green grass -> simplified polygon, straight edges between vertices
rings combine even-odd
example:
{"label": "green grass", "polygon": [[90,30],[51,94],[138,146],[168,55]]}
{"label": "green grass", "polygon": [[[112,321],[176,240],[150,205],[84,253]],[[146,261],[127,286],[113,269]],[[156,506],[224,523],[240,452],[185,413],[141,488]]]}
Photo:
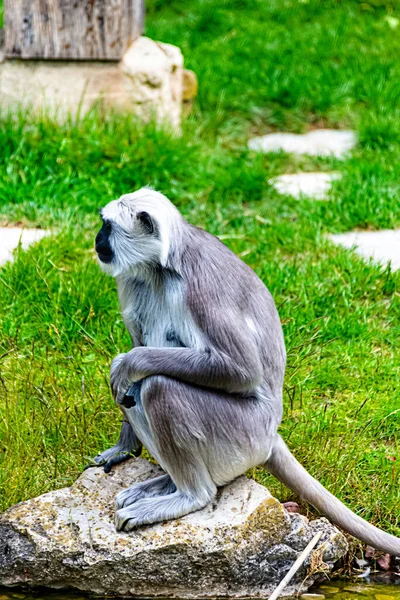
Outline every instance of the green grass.
{"label": "green grass", "polygon": [[[200,0],[163,2],[154,0],[148,3],[147,35],[182,46],[187,66],[198,73],[200,91],[193,114],[183,123],[183,137],[177,138],[152,126],[139,126],[131,116],[93,114],[58,126],[48,118],[25,115],[0,118],[0,220],[11,224],[17,222],[53,228],[58,234],[26,252],[18,251],[15,262],[0,269],[0,411],[0,505],[2,509],[21,500],[74,481],[88,458],[115,441],[121,420],[108,391],[108,367],[112,357],[130,346],[121,320],[113,280],[100,273],[93,250],[98,208],[122,193],[148,183],[170,196],[189,220],[218,235],[260,275],[274,295],[283,322],[288,355],[282,434],[305,467],[359,514],[395,534],[400,535],[399,446],[400,411],[399,358],[400,311],[399,274],[367,263],[327,242],[327,232],[400,226],[400,112],[398,101],[400,90],[400,25],[392,29],[400,15],[395,1],[294,1]],[[284,154],[261,156],[246,150],[248,136],[274,130],[303,131],[319,126],[356,128],[361,142],[349,160],[290,157]],[[335,182],[329,202],[299,201],[277,194],[267,182],[272,175],[299,170],[341,170],[344,179]],[[260,468],[252,474],[282,499],[294,496]]]}

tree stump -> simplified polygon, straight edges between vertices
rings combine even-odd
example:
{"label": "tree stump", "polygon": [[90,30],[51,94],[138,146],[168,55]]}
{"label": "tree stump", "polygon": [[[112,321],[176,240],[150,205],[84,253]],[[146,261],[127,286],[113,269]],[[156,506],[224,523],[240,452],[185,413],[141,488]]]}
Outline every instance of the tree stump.
{"label": "tree stump", "polygon": [[4,24],[5,34],[5,54],[6,58],[41,59],[120,60],[130,44],[142,34],[144,21],[144,0],[5,0]]}

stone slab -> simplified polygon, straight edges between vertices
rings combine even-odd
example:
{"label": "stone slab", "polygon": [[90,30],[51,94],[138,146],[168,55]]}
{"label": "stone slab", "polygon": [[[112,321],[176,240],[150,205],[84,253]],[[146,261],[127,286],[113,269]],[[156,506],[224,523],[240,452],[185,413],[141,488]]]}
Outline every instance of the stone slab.
{"label": "stone slab", "polygon": [[367,231],[351,232],[341,234],[329,235],[330,239],[336,244],[341,245],[349,249],[354,249],[357,254],[367,259],[372,259],[385,267],[389,261],[391,264],[392,270],[396,270],[400,269],[400,229],[396,230]]}
{"label": "stone slab", "polygon": [[303,154],[315,156],[333,156],[339,158],[344,158],[356,144],[357,140],[355,132],[348,130],[326,130],[315,130],[305,134],[279,133],[268,134],[260,137],[255,137],[249,140],[248,145],[250,149],[266,153],[283,151],[288,153]]}
{"label": "stone slab", "polygon": [[13,259],[13,251],[17,248],[20,242],[23,249],[27,249],[32,244],[39,241],[51,233],[42,229],[25,229],[18,227],[0,227],[0,264],[2,264]]}
{"label": "stone slab", "polygon": [[[160,468],[141,458],[125,462],[107,474],[100,468],[87,469],[72,487],[50,492],[39,497],[14,506],[0,516],[0,585],[65,589],[76,589],[105,596],[140,598],[267,598],[317,531],[323,530],[323,535],[314,553],[314,562],[318,555],[326,564],[328,573],[334,562],[345,554],[347,546],[344,536],[324,518],[310,522],[299,514],[289,515],[278,501],[272,497],[266,488],[243,476],[220,490],[215,504],[177,520],[139,528],[130,533],[118,532],[114,525],[115,496],[120,491],[135,482],[153,477],[160,473]],[[318,574],[310,574],[310,556],[285,592],[285,596],[309,588]]]}
{"label": "stone slab", "polygon": [[340,173],[302,172],[293,174],[284,174],[269,181],[280,194],[287,194],[299,199],[303,197],[307,197],[319,200],[326,200],[333,181],[341,177]]}
{"label": "stone slab", "polygon": [[158,123],[168,123],[179,130],[182,104],[183,57],[180,49],[175,46],[152,40],[143,36],[133,42],[119,63],[78,61],[6,60],[0,64],[0,107],[12,110],[23,108],[27,110],[34,109],[44,110],[62,120],[69,114],[75,115],[87,113],[96,103],[101,102],[106,108],[129,111],[146,121],[154,117]]}

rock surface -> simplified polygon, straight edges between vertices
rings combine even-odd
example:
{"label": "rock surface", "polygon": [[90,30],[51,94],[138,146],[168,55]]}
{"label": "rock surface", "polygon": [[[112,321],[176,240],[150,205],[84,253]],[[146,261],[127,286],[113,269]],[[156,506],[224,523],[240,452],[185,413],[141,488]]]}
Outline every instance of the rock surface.
{"label": "rock surface", "polygon": [[119,63],[86,61],[5,60],[0,66],[0,102],[2,106],[12,110],[21,107],[39,109],[44,109],[51,114],[55,113],[60,120],[70,113],[74,115],[86,113],[94,104],[101,102],[108,108],[129,110],[145,121],[154,116],[158,122],[169,122],[175,129],[180,127],[182,100],[183,57],[179,47],[158,42],[143,36],[135,40],[128,49]]}
{"label": "rock surface", "polygon": [[147,121],[151,116],[155,116],[158,122],[168,122],[174,127],[178,128],[180,124],[183,88],[183,57],[179,48],[170,44],[154,41],[146,37],[140,37],[131,45],[123,57],[119,67],[122,74],[129,78],[130,86],[127,87],[126,77],[123,81],[123,89],[125,97],[122,105],[127,108],[132,103],[135,113]]}
{"label": "rock surface", "polygon": [[190,101],[194,99],[197,95],[198,91],[198,80],[196,75],[194,71],[185,69],[183,71],[183,92],[182,97],[184,102]]}
{"label": "rock surface", "polygon": [[[22,585],[29,587],[72,588],[99,594],[133,597],[205,598],[222,596],[235,598],[250,597],[267,597],[281,580],[296,558],[317,531],[322,529],[324,533],[314,553],[314,559],[321,558],[329,567],[345,553],[347,546],[344,536],[323,518],[312,522],[297,514],[289,515],[278,501],[271,496],[266,488],[243,477],[222,489],[215,504],[178,520],[141,528],[130,534],[115,531],[113,520],[115,494],[135,481],[141,481],[159,473],[159,468],[140,458],[123,463],[107,476],[101,469],[92,468],[85,471],[72,487],[51,492],[14,506],[0,516],[0,586]],[[313,574],[301,585],[309,571],[310,557],[286,592],[287,596],[301,586],[304,591],[313,581]]]}
{"label": "rock surface", "polygon": [[393,271],[400,269],[400,229],[396,230],[366,231],[357,231],[340,234],[333,234],[328,237],[335,243],[349,249],[354,249],[357,254],[367,259],[371,259],[385,267],[389,261]]}
{"label": "rock surface", "polygon": [[327,130],[315,130],[305,134],[275,133],[253,138],[249,140],[248,145],[250,149],[263,152],[277,152],[282,151],[290,153],[311,155],[316,156],[334,156],[338,158],[344,158],[349,151],[356,145],[357,140],[354,132],[347,130]]}

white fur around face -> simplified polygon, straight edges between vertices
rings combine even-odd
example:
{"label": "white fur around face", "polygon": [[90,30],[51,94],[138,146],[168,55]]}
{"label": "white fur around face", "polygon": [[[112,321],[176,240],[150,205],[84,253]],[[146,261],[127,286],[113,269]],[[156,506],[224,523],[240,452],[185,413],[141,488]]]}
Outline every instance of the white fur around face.
{"label": "white fur around face", "polygon": [[[149,188],[142,188],[135,192],[121,196],[118,200],[113,200],[103,208],[101,212],[103,219],[110,221],[113,225],[110,237],[110,243],[115,255],[113,262],[109,264],[99,263],[102,269],[115,277],[122,274],[131,274],[137,265],[153,262],[166,266],[172,241],[178,242],[182,219],[180,213],[170,201],[164,195]],[[144,232],[136,216],[139,212],[147,212],[152,219],[158,231],[158,237]]]}

